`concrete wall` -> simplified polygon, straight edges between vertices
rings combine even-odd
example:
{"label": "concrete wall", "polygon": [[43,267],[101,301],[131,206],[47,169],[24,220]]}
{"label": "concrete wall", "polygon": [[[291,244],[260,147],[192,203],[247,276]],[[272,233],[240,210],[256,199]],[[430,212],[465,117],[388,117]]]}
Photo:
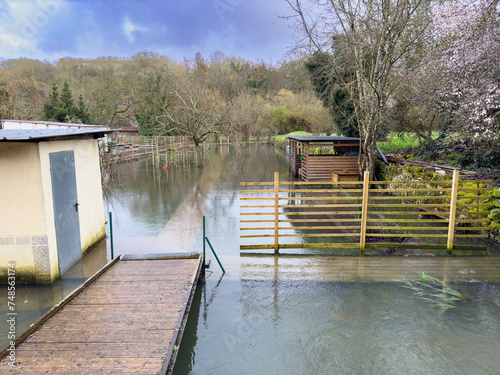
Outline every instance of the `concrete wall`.
{"label": "concrete wall", "polygon": [[51,279],[49,266],[40,258],[47,258],[48,254],[45,217],[42,191],[41,186],[42,181],[38,148],[37,143],[0,143],[0,205],[1,209],[0,222],[0,276],[3,280],[7,272],[7,264],[12,261],[16,263],[16,271],[24,280],[32,282],[37,281],[36,275],[40,275],[41,279]]}
{"label": "concrete wall", "polygon": [[79,208],[80,236],[83,253],[106,235],[98,148],[96,140],[73,140],[50,142],[0,143],[0,231],[0,281],[6,279],[8,263],[12,261],[16,262],[16,273],[19,281],[38,282],[50,282],[59,276],[57,256],[57,245],[55,229],[49,154],[55,152],[73,150],[75,154],[75,163]]}

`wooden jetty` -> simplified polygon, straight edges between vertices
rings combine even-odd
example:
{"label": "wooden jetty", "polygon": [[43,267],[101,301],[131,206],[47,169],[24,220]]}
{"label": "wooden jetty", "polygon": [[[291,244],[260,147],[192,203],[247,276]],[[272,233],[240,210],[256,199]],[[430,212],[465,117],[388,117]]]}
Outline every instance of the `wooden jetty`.
{"label": "wooden jetty", "polygon": [[185,256],[169,254],[149,256],[126,256],[116,259],[105,267],[33,325],[30,330],[17,340],[14,366],[9,365],[8,348],[1,353],[0,374],[46,374],[50,373],[73,374],[168,374],[172,371],[189,310],[201,269],[201,258],[197,253]]}

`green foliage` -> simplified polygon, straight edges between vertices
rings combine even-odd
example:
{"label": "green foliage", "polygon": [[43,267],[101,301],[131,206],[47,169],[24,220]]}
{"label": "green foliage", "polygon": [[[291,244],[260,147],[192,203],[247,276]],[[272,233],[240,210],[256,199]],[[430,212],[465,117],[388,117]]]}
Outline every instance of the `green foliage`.
{"label": "green foliage", "polygon": [[464,302],[466,301],[462,294],[452,288],[445,282],[436,278],[429,276],[422,272],[419,281],[409,281],[403,275],[403,287],[407,288],[413,291],[418,298],[430,303],[431,306],[438,307],[443,312],[449,309],[457,308],[457,302]]}
{"label": "green foliage", "polygon": [[58,88],[54,81],[52,88],[52,91],[49,95],[49,100],[44,104],[42,120],[66,123],[70,122],[83,123],[89,124],[91,121],[91,116],[85,106],[82,95],[79,96],[78,106],[75,106],[71,90],[67,81],[65,81],[61,94],[59,96]]}
{"label": "green foliage", "polygon": [[9,119],[10,117],[10,111],[8,107],[9,99],[10,95],[7,84],[6,82],[0,82],[0,119]]}
{"label": "green foliage", "polygon": [[312,84],[317,95],[325,107],[329,109],[335,124],[339,127],[341,135],[349,137],[359,137],[358,124],[354,112],[354,107],[348,90],[339,82],[334,73],[332,64],[337,64],[336,69],[343,71],[346,79],[352,79],[353,75],[352,69],[345,68],[338,64],[330,54],[323,52],[315,51],[306,63],[306,67],[309,72]]}
{"label": "green foliage", "polygon": [[460,148],[454,148],[454,152],[441,154],[438,159],[442,163],[458,168],[479,171],[483,171],[500,170],[500,149],[495,149],[479,151],[468,148]]}
{"label": "green foliage", "polygon": [[305,130],[309,129],[310,125],[309,121],[303,116],[298,113],[293,113],[290,109],[285,106],[275,106],[272,113],[271,122],[277,130],[279,134],[285,134],[296,131]]}
{"label": "green foliage", "polygon": [[[389,133],[387,136],[387,141],[377,143],[381,151],[385,153],[396,153],[413,149],[418,148],[420,145],[421,138],[414,133],[404,132],[406,133]],[[438,131],[432,133],[432,138],[437,139],[439,135]]]}
{"label": "green foliage", "polygon": [[288,144],[289,142],[287,136],[296,135],[311,135],[313,134],[308,132],[302,131],[295,131],[287,134],[282,135],[278,135],[274,137],[273,138],[273,142],[275,146],[281,148],[285,148]]}
{"label": "green foliage", "polygon": [[[465,206],[460,208],[463,213],[469,213],[468,218],[473,219],[477,219],[477,215],[473,215],[478,212],[489,212],[488,218],[492,221],[489,223],[482,223],[486,230],[489,229],[492,233],[496,235],[496,239],[500,242],[500,190],[497,186],[481,193],[483,193],[481,198],[475,198],[478,194],[477,190],[473,190],[467,191],[459,190],[457,203],[463,205],[470,205],[469,207]],[[403,166],[389,165],[382,171],[382,179],[389,181],[400,181],[423,180],[435,181],[438,180],[451,181],[452,175],[447,175],[441,176],[423,168],[408,166]],[[462,181],[459,186],[463,189],[468,189],[487,188],[485,184],[478,183],[471,181]],[[418,194],[423,196],[432,194],[426,192],[415,192],[410,194],[414,196]],[[442,188],[449,188],[451,184],[443,184]],[[424,202],[422,199],[422,203],[432,203],[429,201]],[[486,206],[477,207],[477,204]],[[419,203],[418,199],[413,203]]]}

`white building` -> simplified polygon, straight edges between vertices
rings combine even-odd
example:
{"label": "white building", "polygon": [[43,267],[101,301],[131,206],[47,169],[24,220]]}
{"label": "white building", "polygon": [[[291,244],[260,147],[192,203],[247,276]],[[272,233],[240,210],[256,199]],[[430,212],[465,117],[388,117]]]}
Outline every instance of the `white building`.
{"label": "white building", "polygon": [[80,259],[83,253],[106,235],[101,182],[98,139],[113,131],[107,129],[77,128],[69,129],[56,129],[0,130],[0,280],[6,280],[8,265],[14,261],[17,281],[40,282],[50,282],[63,274]]}

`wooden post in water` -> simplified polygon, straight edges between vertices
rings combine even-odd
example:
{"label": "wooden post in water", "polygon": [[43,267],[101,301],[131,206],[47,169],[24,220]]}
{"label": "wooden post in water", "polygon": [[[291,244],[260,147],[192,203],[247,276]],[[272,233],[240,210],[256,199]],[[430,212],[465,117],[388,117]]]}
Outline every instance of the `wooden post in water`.
{"label": "wooden post in water", "polygon": [[457,199],[458,193],[459,171],[454,169],[453,175],[451,197],[450,206],[449,225],[448,232],[447,249],[448,253],[452,254],[453,248],[454,237],[456,217]]}
{"label": "wooden post in water", "polygon": [[368,192],[370,175],[369,171],[364,171],[363,190],[361,219],[360,242],[360,250],[361,254],[365,254],[366,237],[367,217],[368,201],[369,197]]}
{"label": "wooden post in water", "polygon": [[274,179],[274,206],[275,210],[274,215],[275,216],[274,221],[274,237],[275,241],[274,244],[274,248],[275,254],[279,254],[279,172],[275,172]]}

